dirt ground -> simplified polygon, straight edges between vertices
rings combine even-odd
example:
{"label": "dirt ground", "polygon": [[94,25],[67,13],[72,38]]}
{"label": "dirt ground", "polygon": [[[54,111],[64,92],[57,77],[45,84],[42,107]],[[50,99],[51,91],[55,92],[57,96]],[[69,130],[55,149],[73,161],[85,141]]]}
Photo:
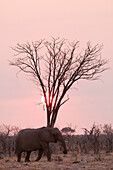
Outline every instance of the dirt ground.
{"label": "dirt ground", "polygon": [[48,163],[46,157],[44,157],[38,162],[34,162],[35,159],[32,155],[31,158],[31,162],[27,163],[28,162],[24,162],[24,158],[23,157],[21,163],[19,163],[16,161],[16,157],[5,157],[4,159],[0,159],[0,170],[84,170],[82,169],[89,170],[113,170],[113,153],[107,154],[102,154],[96,155],[90,154],[86,155],[86,154],[81,155],[74,153],[68,153],[67,155],[59,154],[52,154],[52,161]]}

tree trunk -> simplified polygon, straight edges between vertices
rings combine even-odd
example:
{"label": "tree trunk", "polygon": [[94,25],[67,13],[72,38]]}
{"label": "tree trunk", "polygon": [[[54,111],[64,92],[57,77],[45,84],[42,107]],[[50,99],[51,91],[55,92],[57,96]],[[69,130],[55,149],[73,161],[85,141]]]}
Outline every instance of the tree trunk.
{"label": "tree trunk", "polygon": [[54,127],[58,113],[59,108],[57,106],[56,109],[54,109],[50,122],[50,127]]}

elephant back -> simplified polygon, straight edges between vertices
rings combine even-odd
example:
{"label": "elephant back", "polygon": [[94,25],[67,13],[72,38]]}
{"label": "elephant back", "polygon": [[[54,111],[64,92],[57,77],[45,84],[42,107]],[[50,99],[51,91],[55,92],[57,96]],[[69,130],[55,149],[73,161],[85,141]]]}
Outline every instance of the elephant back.
{"label": "elephant back", "polygon": [[39,148],[40,142],[38,135],[39,131],[39,129],[24,129],[20,131],[19,132],[16,138],[16,153],[17,151],[17,150],[26,151],[37,150]]}

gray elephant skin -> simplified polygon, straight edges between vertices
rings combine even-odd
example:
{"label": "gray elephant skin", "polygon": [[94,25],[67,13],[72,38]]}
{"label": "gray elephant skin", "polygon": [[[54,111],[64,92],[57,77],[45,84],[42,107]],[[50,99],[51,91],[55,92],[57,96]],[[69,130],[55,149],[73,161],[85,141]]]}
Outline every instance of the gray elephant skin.
{"label": "gray elephant skin", "polygon": [[22,152],[27,152],[25,159],[25,161],[30,161],[29,158],[32,151],[34,151],[39,150],[37,159],[35,160],[37,161],[41,159],[43,152],[45,152],[48,161],[51,161],[51,155],[49,147],[49,143],[57,143],[57,141],[60,141],[62,145],[64,150],[63,153],[66,154],[67,154],[67,150],[66,147],[65,142],[61,133],[58,129],[59,128],[43,127],[42,128],[34,129],[24,129],[18,132],[16,139],[16,151],[15,151],[17,155],[17,161],[20,162],[21,160],[21,156]]}

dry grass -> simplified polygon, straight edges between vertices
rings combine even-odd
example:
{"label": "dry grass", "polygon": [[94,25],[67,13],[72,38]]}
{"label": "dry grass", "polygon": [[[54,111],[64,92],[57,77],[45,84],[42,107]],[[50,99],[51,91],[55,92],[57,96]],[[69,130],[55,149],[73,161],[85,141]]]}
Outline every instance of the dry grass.
{"label": "dry grass", "polygon": [[113,153],[109,154],[102,154],[96,155],[90,154],[86,155],[82,155],[74,153],[68,153],[67,155],[59,154],[52,154],[52,162],[47,162],[47,161],[46,157],[44,157],[38,162],[34,162],[35,159],[33,155],[31,157],[31,162],[28,163],[24,162],[24,158],[22,158],[22,162],[20,163],[17,162],[15,157],[12,158],[8,157],[5,158],[0,160],[0,170],[84,170],[82,169],[91,170],[113,170]]}

